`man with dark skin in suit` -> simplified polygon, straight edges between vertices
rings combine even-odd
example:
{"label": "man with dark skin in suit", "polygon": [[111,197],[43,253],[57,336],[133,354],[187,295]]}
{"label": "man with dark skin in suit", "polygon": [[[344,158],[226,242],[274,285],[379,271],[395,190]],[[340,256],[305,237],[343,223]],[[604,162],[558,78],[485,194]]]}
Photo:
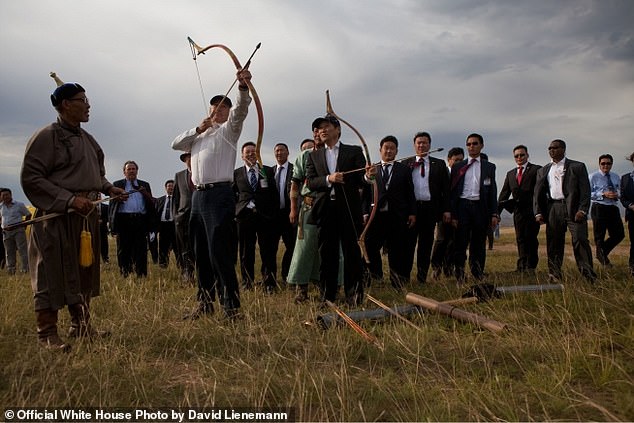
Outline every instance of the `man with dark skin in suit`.
{"label": "man with dark skin in suit", "polygon": [[551,141],[548,151],[552,161],[539,170],[534,195],[534,208],[536,221],[540,224],[546,224],[546,231],[549,277],[553,281],[561,280],[566,231],[570,230],[575,259],[580,273],[590,282],[595,282],[597,277],[593,268],[591,248],[588,239],[588,231],[587,216],[590,205],[590,185],[587,169],[584,163],[569,159],[565,156],[566,152],[566,144],[563,140],[558,139]]}

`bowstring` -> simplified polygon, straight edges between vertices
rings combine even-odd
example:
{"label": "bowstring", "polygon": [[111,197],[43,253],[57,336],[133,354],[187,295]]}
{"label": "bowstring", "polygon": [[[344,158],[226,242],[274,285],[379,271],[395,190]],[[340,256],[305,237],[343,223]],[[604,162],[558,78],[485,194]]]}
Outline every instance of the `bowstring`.
{"label": "bowstring", "polygon": [[197,53],[194,46],[191,41],[190,43],[189,41],[190,48],[195,65],[197,77],[201,94],[203,104],[203,108],[204,112],[207,116],[209,116],[208,111],[206,104],[207,104],[200,73],[199,68],[197,61]]}
{"label": "bowstring", "polygon": [[[195,65],[197,77],[201,94],[203,105],[204,114],[208,117],[210,117],[211,113],[207,107],[207,103],[205,95],[201,77],[197,60],[197,51],[194,44],[190,39],[189,43],[190,49]],[[224,135],[220,135],[221,140],[231,147],[235,151],[237,151],[237,147],[232,144]],[[233,85],[231,86],[235,85],[235,80]]]}

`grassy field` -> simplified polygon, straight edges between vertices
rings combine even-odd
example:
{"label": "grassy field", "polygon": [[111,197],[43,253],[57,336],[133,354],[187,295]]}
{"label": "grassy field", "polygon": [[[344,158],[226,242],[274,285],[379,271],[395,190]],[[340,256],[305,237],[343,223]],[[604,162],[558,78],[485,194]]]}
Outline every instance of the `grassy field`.
{"label": "grassy field", "polygon": [[[627,238],[613,255],[614,269],[599,269],[599,283],[592,287],[579,278],[571,256],[565,263],[567,275],[564,292],[518,294],[463,308],[507,324],[506,331],[496,334],[440,315],[426,314],[412,318],[419,331],[396,320],[362,323],[363,327],[381,342],[383,349],[369,343],[347,327],[323,330],[303,324],[320,314],[316,302],[297,306],[293,302],[294,293],[285,289],[270,297],[258,290],[242,293],[244,319],[230,324],[220,313],[197,321],[182,321],[182,313],[195,306],[195,288],[181,285],[172,262],[167,270],[151,265],[148,279],[120,278],[115,262],[103,267],[102,296],[93,300],[94,325],[112,331],[112,337],[95,342],[75,341],[70,354],[50,353],[37,345],[29,277],[0,275],[0,404],[7,407],[291,407],[295,419],[303,421],[556,421],[634,421],[634,309],[633,280],[627,275]],[[544,246],[536,278],[522,279],[508,274],[515,266],[516,253],[512,230],[505,229],[486,259],[489,282],[499,285],[547,283]],[[452,278],[424,285],[409,285],[408,291],[440,300],[459,298],[466,288],[458,288]],[[385,285],[373,285],[368,292],[389,305],[404,304],[404,296]],[[70,319],[65,309],[61,314],[60,333],[65,335]],[[569,243],[565,253],[573,254]]]}

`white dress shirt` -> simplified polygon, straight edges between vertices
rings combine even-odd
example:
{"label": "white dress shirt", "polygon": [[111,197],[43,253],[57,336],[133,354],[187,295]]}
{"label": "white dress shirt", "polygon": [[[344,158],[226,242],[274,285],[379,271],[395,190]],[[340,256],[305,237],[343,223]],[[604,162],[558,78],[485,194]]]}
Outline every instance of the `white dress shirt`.
{"label": "white dress shirt", "polygon": [[228,120],[222,124],[211,127],[201,134],[196,133],[196,128],[186,131],[175,138],[170,146],[176,150],[191,151],[191,159],[192,181],[195,185],[223,182],[232,182],[235,161],[237,153],[237,142],[242,131],[243,123],[246,118],[251,98],[248,91],[239,90],[235,107],[231,109]]}

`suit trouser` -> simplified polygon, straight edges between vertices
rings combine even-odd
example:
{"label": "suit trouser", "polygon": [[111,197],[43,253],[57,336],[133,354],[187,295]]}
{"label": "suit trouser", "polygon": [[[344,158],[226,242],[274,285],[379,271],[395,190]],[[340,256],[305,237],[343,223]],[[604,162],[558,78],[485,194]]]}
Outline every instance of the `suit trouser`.
{"label": "suit trouser", "polygon": [[630,219],[627,223],[627,230],[630,236],[630,257],[629,262],[630,268],[630,272],[634,277],[634,219]]}
{"label": "suit trouser", "polygon": [[192,240],[196,258],[196,267],[198,275],[198,291],[197,298],[203,307],[208,307],[215,299],[216,290],[225,310],[232,310],[240,307],[239,291],[237,276],[235,271],[237,240],[234,223],[235,199],[230,183],[214,187],[204,191],[194,191],[192,198],[192,204],[190,224],[190,236]]}
{"label": "suit trouser", "polygon": [[320,270],[320,283],[324,300],[335,301],[338,289],[339,251],[340,244],[343,252],[344,264],[344,290],[347,298],[356,295],[358,299],[363,297],[363,289],[362,276],[363,266],[361,254],[357,241],[357,235],[360,225],[355,229],[351,220],[349,211],[343,207],[338,207],[337,201],[326,199],[327,203],[323,205],[319,225],[318,246],[321,259]]}
{"label": "suit trouser", "polygon": [[99,222],[100,239],[101,259],[105,262],[109,261],[109,244],[108,235],[107,216],[103,216],[99,218],[104,220]]}
{"label": "suit trouser", "polygon": [[3,241],[5,252],[6,262],[6,266],[9,272],[12,273],[16,271],[16,252],[19,253],[21,261],[21,268],[22,272],[26,273],[29,267],[28,262],[28,253],[27,248],[26,233],[24,228],[19,228],[14,230],[3,232]]}
{"label": "suit trouser", "polygon": [[406,242],[408,243],[408,250],[407,255],[409,260],[408,269],[412,269],[414,252],[416,251],[417,271],[417,280],[421,283],[425,283],[430,265],[432,248],[434,243],[434,233],[436,225],[436,217],[433,212],[434,208],[431,201],[417,201],[416,224],[413,228],[408,231],[408,238]]}
{"label": "suit trouser", "polygon": [[180,217],[175,223],[175,252],[177,264],[180,270],[187,276],[192,275],[193,273],[195,260],[194,258],[193,243],[189,233],[190,223],[190,212],[187,212],[187,214]]}
{"label": "suit trouser", "polygon": [[[593,232],[596,249],[596,257],[600,262],[605,264],[609,263],[608,255],[625,237],[623,224],[618,206],[613,206],[594,203],[591,210],[591,216],[593,223]],[[605,239],[606,231],[609,235],[608,239]]]}
{"label": "suit trouser", "polygon": [[276,286],[275,272],[276,266],[276,260],[273,242],[273,229],[274,221],[246,208],[241,214],[237,221],[240,263],[243,287],[251,287],[255,280],[255,272],[254,270],[255,262],[256,240],[259,247],[261,262],[261,274],[263,278],[263,282],[265,286]]}
{"label": "suit trouser", "polygon": [[366,248],[369,260],[368,268],[372,277],[379,279],[383,279],[383,274],[381,250],[384,246],[387,251],[388,260],[390,271],[390,279],[393,286],[401,286],[409,281],[411,269],[411,262],[408,268],[408,247],[405,241],[408,235],[408,231],[407,222],[400,221],[394,214],[388,211],[384,212],[379,211],[372,222],[367,234],[366,241]]}
{"label": "suit trouser", "polygon": [[445,223],[441,221],[437,222],[435,239],[432,251],[431,262],[432,269],[442,269],[443,273],[447,276],[453,275],[454,271],[455,239],[455,229],[451,223]]}
{"label": "suit trouser", "polygon": [[283,280],[287,279],[296,241],[297,233],[297,226],[290,223],[289,215],[291,210],[284,208],[286,209],[280,209],[276,217],[273,227],[272,244],[273,250],[272,254],[275,259],[273,263],[274,266],[272,270],[274,276],[277,274],[277,254],[279,246],[279,239],[281,238],[286,250],[282,258],[281,269],[281,275]]}
{"label": "suit trouser", "polygon": [[173,221],[162,221],[159,223],[158,240],[158,260],[160,265],[167,266],[169,262],[169,254],[170,250],[174,250],[175,242],[175,226]]}
{"label": "suit trouser", "polygon": [[576,222],[568,217],[566,210],[566,205],[562,202],[556,201],[549,204],[547,224],[546,230],[548,263],[549,273],[557,278],[561,278],[562,274],[561,269],[564,255],[565,237],[566,230],[569,230],[571,234],[573,250],[575,259],[578,269],[583,276],[589,278],[597,278],[593,269],[591,248],[588,239],[588,225],[586,220],[580,223]]}
{"label": "suit trouser", "polygon": [[469,260],[470,270],[473,276],[477,279],[482,279],[484,271],[486,259],[486,249],[487,231],[490,226],[489,216],[482,209],[480,200],[474,201],[460,198],[458,208],[458,226],[456,231],[455,268],[456,277],[459,281],[464,279],[467,246],[469,249]]}
{"label": "suit trouser", "polygon": [[147,276],[147,216],[142,214],[134,213],[118,213],[115,215],[117,232],[117,257],[120,270],[122,274],[127,277],[135,269],[137,276]]}
{"label": "suit trouser", "polygon": [[529,269],[536,269],[539,260],[538,255],[538,250],[539,244],[538,237],[540,226],[536,221],[532,208],[530,209],[521,211],[517,210],[513,213],[513,217],[517,248],[518,250],[517,270],[522,271]]}

